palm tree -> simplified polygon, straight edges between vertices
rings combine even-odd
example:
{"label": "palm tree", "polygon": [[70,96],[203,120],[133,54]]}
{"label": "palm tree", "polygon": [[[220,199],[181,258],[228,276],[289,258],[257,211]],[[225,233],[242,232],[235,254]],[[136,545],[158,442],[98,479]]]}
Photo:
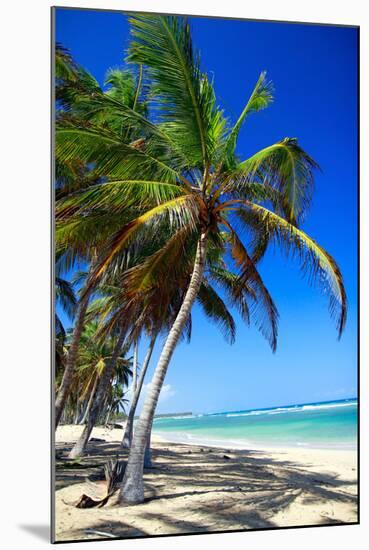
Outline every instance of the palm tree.
{"label": "palm tree", "polygon": [[75,458],[82,455],[89,439],[93,428],[96,424],[98,416],[101,412],[101,404],[103,403],[106,392],[114,370],[115,364],[124,344],[125,336],[124,329],[120,333],[111,358],[105,369],[98,386],[95,398],[87,419],[87,422],[81,435],[69,454],[69,458]]}
{"label": "palm tree", "polygon": [[137,384],[131,398],[129,411],[126,422],[125,429],[122,441],[121,446],[126,448],[130,448],[132,440],[133,434],[133,426],[136,410],[143,385],[143,384],[147,371],[155,344],[157,336],[158,335],[154,333],[151,337],[149,344],[143,363],[140,373],[137,380]]}
{"label": "palm tree", "polygon": [[[95,95],[104,97],[119,105],[126,104],[133,112],[145,113],[146,104],[142,94],[142,69],[136,77],[132,72],[115,70],[109,72],[105,84],[109,86],[108,90],[103,91],[91,74],[75,64],[67,51],[60,46],[57,51],[57,80],[56,97],[61,107],[57,118],[67,121],[76,116],[83,117],[84,109],[84,99]],[[56,168],[57,198],[68,197],[69,193],[78,189],[85,189],[99,182],[100,174],[96,173],[81,157],[74,156],[72,160],[56,156]],[[55,427],[58,426],[71,386],[76,365],[79,345],[91,292],[86,292],[81,297],[78,304],[73,334],[66,359],[64,372],[55,403]],[[60,256],[66,255],[68,267],[74,263],[78,257],[91,262],[92,270],[97,253],[96,242],[90,241],[86,246],[73,248],[71,244],[66,245],[66,240],[62,243],[57,239],[58,252]],[[117,127],[116,116],[104,116],[103,121],[104,127],[112,130],[119,131],[123,142],[131,142],[135,137],[135,128],[131,126]],[[88,117],[92,120],[96,120],[89,112]],[[71,70],[67,71],[67,63],[70,63]]]}
{"label": "palm tree", "polygon": [[[85,402],[85,407],[83,415],[79,422],[81,424],[85,424],[91,409],[97,389],[103,377],[106,376],[107,367],[112,358],[114,348],[114,344],[111,337],[107,337],[102,342],[98,337],[98,323],[91,321],[85,324],[80,344],[80,349],[76,372],[78,378],[82,384],[80,400]],[[115,376],[120,373],[119,377],[122,384],[127,386],[129,373],[130,361],[125,358],[125,349],[117,358],[113,367]]]}
{"label": "palm tree", "polygon": [[[154,15],[138,15],[130,18],[132,37],[128,60],[144,68],[155,92],[151,99],[153,115],[150,119],[100,96],[92,99],[88,107],[95,112],[119,112],[123,121],[141,129],[142,135],[139,142],[124,144],[116,131],[99,126],[98,122],[61,121],[57,134],[57,151],[62,159],[80,158],[84,161],[95,163],[95,170],[106,178],[105,182],[61,201],[58,208],[59,236],[63,243],[83,242],[104,223],[104,237],[97,262],[84,292],[93,288],[115,264],[121,253],[156,238],[163,228],[171,234],[165,244],[138,268],[143,288],[151,282],[153,273],[167,274],[170,264],[181,263],[184,243],[193,242],[192,273],[180,308],[163,347],[134,436],[121,492],[121,501],[140,503],[144,499],[143,473],[144,451],[158,399],[172,355],[203,283],[209,249],[215,249],[226,258],[226,271],[236,278],[235,296],[248,286],[260,313],[259,323],[262,331],[266,315],[271,316],[272,301],[255,265],[272,241],[293,253],[329,298],[330,313],[336,318],[339,336],[345,325],[347,305],[341,273],[333,258],[314,240],[299,228],[311,200],[316,163],[299,145],[296,138],[285,138],[240,161],[235,148],[240,130],[248,116],[266,107],[272,101],[272,89],[263,72],[237,121],[231,126],[217,104],[212,83],[200,70],[200,57],[193,49],[189,26],[186,18]],[[276,331],[272,330],[271,347],[276,349]],[[234,270],[227,268],[232,261]]]}
{"label": "palm tree", "polygon": [[[72,422],[84,424],[90,411],[99,385],[104,376],[113,354],[115,343],[117,338],[115,334],[99,340],[97,324],[93,322],[86,322],[81,338],[78,359],[65,409],[63,413],[64,423]],[[123,349],[115,362],[115,366],[110,378],[110,385],[122,386],[126,393],[131,372],[131,361],[126,355],[127,350]],[[107,409],[113,404],[113,390],[110,386],[101,405],[101,415],[107,414]],[[68,341],[71,337],[71,331],[68,331],[65,347],[68,348]],[[63,365],[57,380],[57,385],[62,375]]]}
{"label": "palm tree", "polygon": [[[87,415],[87,421],[81,436],[72,449],[69,455],[70,458],[75,458],[82,455],[85,449],[93,428],[96,424],[98,418],[103,412],[103,404],[106,403],[108,410],[111,406],[112,402],[115,398],[112,390],[114,378],[119,374],[121,385],[128,385],[128,377],[131,373],[129,368],[130,364],[125,358],[127,349],[123,349],[126,333],[124,325],[117,336],[112,338],[106,339],[104,343],[95,342],[98,327],[96,323],[91,323],[84,328],[88,339],[87,348],[87,352],[84,357],[83,349],[80,355],[80,359],[83,358],[88,363],[80,366],[79,370],[88,369],[90,372],[90,379],[87,384],[91,387],[91,380],[98,376],[98,381],[93,391],[91,401],[89,400],[89,409]],[[110,404],[107,398],[107,392],[109,385],[111,389]],[[123,366],[123,371],[119,371]]]}

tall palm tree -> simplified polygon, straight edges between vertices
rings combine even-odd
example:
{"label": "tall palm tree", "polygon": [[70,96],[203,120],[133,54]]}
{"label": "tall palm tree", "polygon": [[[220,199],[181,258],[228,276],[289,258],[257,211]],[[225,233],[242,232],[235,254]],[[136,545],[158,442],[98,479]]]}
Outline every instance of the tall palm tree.
{"label": "tall palm tree", "polygon": [[[97,284],[123,251],[146,242],[164,227],[172,234],[167,242],[138,269],[143,287],[150,281],[152,271],[166,273],[170,264],[180,262],[184,242],[194,241],[192,272],[181,306],[164,345],[134,436],[121,492],[123,502],[142,502],[144,497],[143,468],[145,446],[159,396],[172,355],[203,283],[209,249],[214,248],[226,257],[226,268],[232,261],[236,276],[236,296],[246,285],[255,294],[255,304],[263,303],[259,323],[262,331],[265,312],[270,316],[271,300],[255,265],[272,241],[293,253],[329,298],[330,313],[336,318],[339,336],[345,325],[347,305],[342,276],[333,258],[299,227],[311,200],[316,163],[299,145],[296,138],[284,138],[242,161],[236,154],[236,145],[240,130],[248,116],[266,107],[272,101],[272,90],[265,73],[261,74],[237,121],[231,126],[217,104],[212,82],[201,72],[199,54],[193,50],[189,24],[184,17],[138,15],[130,18],[132,38],[128,58],[131,63],[143,66],[155,92],[151,99],[152,120],[123,106],[113,106],[109,98],[95,97],[89,104],[90,109],[119,112],[123,121],[141,129],[142,135],[139,142],[123,144],[116,131],[103,128],[96,122],[85,124],[61,121],[57,135],[57,152],[65,160],[77,157],[95,164],[95,169],[106,178],[105,182],[60,202],[58,210],[59,236],[64,243],[84,241],[94,231],[93,222],[104,220],[104,243],[99,252],[99,258],[87,285],[86,293]],[[271,347],[276,348],[276,332],[272,331]]]}

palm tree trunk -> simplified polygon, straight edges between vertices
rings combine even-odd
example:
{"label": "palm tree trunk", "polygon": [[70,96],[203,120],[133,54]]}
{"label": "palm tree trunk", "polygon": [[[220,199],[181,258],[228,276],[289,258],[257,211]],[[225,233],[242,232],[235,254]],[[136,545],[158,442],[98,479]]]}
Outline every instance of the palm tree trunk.
{"label": "palm tree trunk", "polygon": [[137,383],[137,378],[138,358],[138,341],[136,340],[134,344],[134,348],[133,367],[132,386],[132,394],[133,396],[136,391]]}
{"label": "palm tree trunk", "polygon": [[83,455],[92,431],[96,423],[101,411],[106,392],[108,386],[118,358],[122,348],[125,338],[125,330],[121,330],[118,340],[112,355],[111,359],[106,366],[100,378],[100,380],[94,401],[89,414],[87,422],[81,435],[70,452],[68,457],[73,459]]}
{"label": "palm tree trunk", "polygon": [[144,456],[144,468],[149,469],[153,468],[153,465],[151,459],[151,436],[153,420],[152,420],[146,444]]}
{"label": "palm tree trunk", "polygon": [[74,418],[73,422],[76,426],[78,424],[79,412],[79,395],[80,385],[79,381],[77,385],[76,396],[76,401],[75,405]]}
{"label": "palm tree trunk", "polygon": [[143,469],[145,448],[160,393],[171,358],[191,311],[193,303],[196,299],[204,275],[207,240],[207,233],[203,231],[198,242],[193,272],[183,303],[169,333],[156,368],[134,435],[127,465],[121,488],[120,503],[138,503],[143,502],[144,498]]}
{"label": "palm tree trunk", "polygon": [[105,419],[105,426],[107,426],[109,422],[112,410],[111,412],[111,408],[109,408]]}
{"label": "palm tree trunk", "polygon": [[[109,397],[107,394],[106,397],[103,402],[100,412],[100,416],[109,419],[111,414],[112,410],[109,403]],[[115,381],[112,381],[112,385],[114,382]],[[105,422],[105,426],[107,423],[108,422]]]}
{"label": "palm tree trunk", "polygon": [[127,419],[125,430],[121,445],[122,448],[130,448],[133,434],[133,428],[134,418],[138,402],[142,388],[147,369],[149,364],[156,339],[157,334],[154,334],[151,339],[144,361],[137,383],[137,387],[132,399],[129,412]]}
{"label": "palm tree trunk", "polygon": [[99,380],[99,376],[96,374],[92,389],[89,397],[87,405],[83,414],[82,418],[79,423],[81,425],[85,424],[86,421],[93,402],[97,387]]}
{"label": "palm tree trunk", "polygon": [[87,310],[89,298],[89,294],[85,294],[79,304],[76,321],[70,346],[67,357],[63,376],[55,402],[55,429],[58,426],[70,389],[73,378],[80,340],[83,328],[85,316]]}

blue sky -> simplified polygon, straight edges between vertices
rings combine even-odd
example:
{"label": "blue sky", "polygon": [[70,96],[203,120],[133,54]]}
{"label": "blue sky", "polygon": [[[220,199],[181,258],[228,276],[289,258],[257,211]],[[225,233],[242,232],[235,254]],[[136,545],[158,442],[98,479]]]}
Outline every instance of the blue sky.
{"label": "blue sky", "polygon": [[[339,343],[334,324],[330,318],[325,297],[303,279],[294,261],[285,259],[276,248],[269,252],[260,267],[263,278],[278,307],[280,315],[278,349],[274,356],[257,329],[245,327],[237,317],[237,339],[233,346],[226,344],[217,328],[207,322],[196,305],[193,312],[193,334],[191,344],[181,343],[174,354],[157,412],[193,411],[208,412],[337,399],[356,396],[357,340],[357,32],[355,28],[227,20],[208,18],[191,18],[193,41],[201,53],[202,69],[213,75],[218,100],[233,121],[242,109],[261,71],[266,70],[275,87],[275,101],[269,108],[249,118],[242,131],[238,146],[240,156],[245,157],[285,137],[298,137],[300,145],[321,165],[322,172],[316,174],[316,188],[312,206],[303,228],[336,258],[343,274],[349,303],[348,323]],[[56,16],[56,39],[71,51],[76,61],[89,70],[102,84],[107,68],[122,66],[128,42],[128,25],[123,13],[58,9]],[[161,351],[158,344],[152,362],[152,369]]]}

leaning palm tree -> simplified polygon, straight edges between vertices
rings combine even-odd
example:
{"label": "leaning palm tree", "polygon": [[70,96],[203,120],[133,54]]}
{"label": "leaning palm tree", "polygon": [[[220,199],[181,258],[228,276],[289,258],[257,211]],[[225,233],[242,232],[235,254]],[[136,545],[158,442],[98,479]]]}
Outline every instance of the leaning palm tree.
{"label": "leaning palm tree", "polygon": [[[111,332],[116,331],[125,327],[125,342],[136,342],[140,334],[145,330],[150,336],[150,343],[137,382],[137,387],[133,394],[122,443],[123,447],[130,447],[133,431],[133,422],[136,409],[156,338],[159,332],[167,332],[178,312],[183,298],[183,287],[187,286],[188,273],[184,283],[183,275],[178,279],[180,271],[176,268],[177,279],[172,272],[171,284],[165,285],[155,284],[144,290],[139,283],[141,278],[141,270],[136,267],[126,271],[125,275],[122,281],[123,288],[107,284],[98,288],[102,296],[98,298],[90,305],[87,317],[100,319],[100,330],[96,332],[102,342]],[[199,301],[208,317],[219,325],[225,335],[232,343],[234,339],[235,323],[225,304],[209,283],[204,283],[199,294]],[[89,412],[87,425],[71,452],[70,456],[74,458],[83,454],[93,427],[97,420],[101,404],[106,398],[105,392],[109,390],[110,373],[114,366],[113,361],[104,369],[97,392],[93,385],[89,403]],[[236,300],[240,310],[244,315],[244,319],[248,309],[245,295],[248,290],[245,286],[245,290]],[[133,278],[140,287],[133,293]],[[182,261],[181,266],[183,271],[190,264]],[[187,323],[186,332],[188,339],[190,332],[190,323]],[[124,286],[129,281],[130,293]],[[78,279],[82,280],[86,274],[79,274]],[[79,356],[83,357],[83,348]]]}
{"label": "leaning palm tree", "polygon": [[[240,130],[248,116],[267,106],[272,99],[271,86],[262,72],[237,121],[231,126],[217,104],[212,83],[200,68],[200,57],[193,49],[189,24],[185,18],[153,15],[138,15],[130,18],[132,38],[128,58],[130,62],[143,66],[155,92],[151,100],[153,114],[151,119],[97,96],[90,103],[90,109],[119,111],[123,120],[143,130],[140,142],[123,145],[114,131],[99,127],[95,122],[88,124],[62,123],[58,129],[57,150],[63,159],[78,157],[87,162],[95,162],[95,167],[106,178],[105,182],[60,203],[58,213],[61,239],[70,242],[86,239],[86,226],[93,232],[92,221],[103,220],[106,239],[99,252],[99,258],[87,284],[86,292],[93,288],[123,251],[146,242],[155,237],[163,225],[172,234],[161,248],[140,267],[143,287],[150,282],[152,272],[165,274],[172,262],[180,262],[184,242],[191,240],[195,243],[192,272],[182,303],[162,350],[134,436],[121,491],[121,501],[137,503],[144,500],[143,467],[145,446],[159,396],[171,358],[201,287],[207,267],[206,259],[209,248],[215,247],[237,271],[236,295],[247,285],[255,295],[256,305],[260,296],[268,304],[267,294],[256,265],[270,243],[275,242],[300,260],[302,269],[309,270],[312,279],[318,283],[329,298],[330,313],[336,318],[338,333],[342,333],[346,318],[346,297],[341,273],[333,258],[299,227],[311,200],[316,163],[299,145],[296,138],[284,138],[242,161],[235,150]],[[275,332],[271,347],[276,348]]]}

